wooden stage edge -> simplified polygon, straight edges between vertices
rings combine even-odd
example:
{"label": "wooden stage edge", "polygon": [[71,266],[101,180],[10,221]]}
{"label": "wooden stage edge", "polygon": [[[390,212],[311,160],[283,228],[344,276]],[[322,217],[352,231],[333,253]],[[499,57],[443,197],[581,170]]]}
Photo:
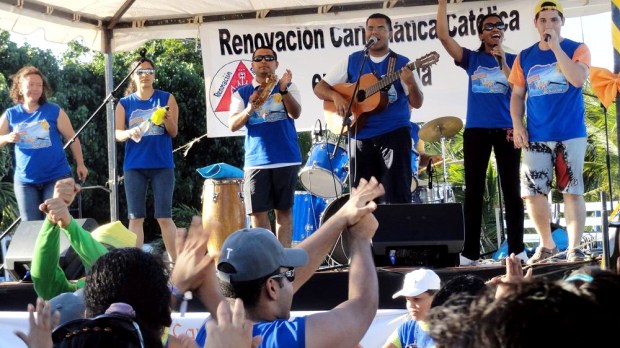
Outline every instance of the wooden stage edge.
{"label": "wooden stage edge", "polygon": [[[296,293],[291,310],[298,311],[329,310],[347,299],[348,293],[348,268],[320,270]],[[382,267],[377,269],[379,284],[379,309],[404,309],[404,299],[392,299],[392,295],[402,287],[404,275],[409,272],[420,267]],[[27,303],[35,303],[36,295],[32,283],[8,282],[0,282],[0,311],[26,311]],[[484,279],[489,279],[495,276],[504,274],[505,268],[499,265],[491,266],[431,268],[437,273],[444,282],[458,275],[469,274],[477,275]],[[560,279],[572,271],[586,265],[595,263],[583,262],[568,263],[564,261],[555,263],[547,263],[534,266],[534,277],[542,277],[554,280]],[[200,302],[195,299],[189,302],[188,311],[197,312],[202,312],[206,311]]]}

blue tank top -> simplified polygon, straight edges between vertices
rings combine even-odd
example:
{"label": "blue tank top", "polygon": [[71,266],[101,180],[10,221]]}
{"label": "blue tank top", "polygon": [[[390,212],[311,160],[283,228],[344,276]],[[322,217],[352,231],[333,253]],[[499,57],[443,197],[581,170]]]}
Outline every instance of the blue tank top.
{"label": "blue tank top", "polygon": [[[148,132],[144,135],[139,143],[137,143],[130,139],[125,142],[125,147],[124,170],[135,169],[150,169],[175,168],[172,152],[172,138],[166,131],[163,123],[159,126],[151,124]],[[142,100],[134,93],[121,99],[120,102],[125,110],[125,128],[128,129],[138,126],[144,121],[148,121],[153,113],[159,107],[167,106],[170,95],[168,92],[156,90],[148,100]]]}
{"label": "blue tank top", "polygon": [[20,133],[20,141],[15,144],[15,156],[16,164],[14,176],[14,180],[18,182],[33,184],[43,183],[51,180],[71,175],[71,170],[64,151],[63,137],[58,128],[58,120],[60,113],[60,107],[56,104],[47,102],[32,113],[28,113],[20,103],[6,110],[6,115],[9,125],[9,131],[16,131]]}

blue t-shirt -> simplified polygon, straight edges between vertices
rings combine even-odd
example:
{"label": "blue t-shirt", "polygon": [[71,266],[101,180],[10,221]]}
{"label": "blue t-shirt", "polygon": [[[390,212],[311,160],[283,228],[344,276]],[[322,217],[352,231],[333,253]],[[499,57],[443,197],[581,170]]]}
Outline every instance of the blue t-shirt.
{"label": "blue t-shirt", "polygon": [[[569,82],[561,71],[554,54],[551,50],[542,51],[537,43],[520,53],[519,63],[525,76],[527,99],[527,129],[530,142],[553,141],[560,141],[587,136],[585,124],[585,110],[581,87],[575,87]],[[564,38],[560,43],[560,47],[568,56],[572,58],[576,50],[583,44]]]}
{"label": "blue t-shirt", "polygon": [[[351,137],[361,140],[372,138],[405,127],[410,127],[410,108],[408,98],[402,85],[400,79],[396,79],[387,91],[388,105],[383,111],[370,114],[366,119],[364,126],[357,129],[357,133],[352,132]],[[372,73],[379,79],[383,78],[388,72],[389,61],[392,54],[388,54],[383,61],[376,63],[367,58],[361,73],[362,75]],[[364,55],[363,51],[353,52],[349,57],[347,72],[348,78],[347,82],[356,82],[359,78],[359,68],[363,60]],[[393,72],[397,72],[409,62],[409,59],[401,55],[393,54],[396,58],[395,66]]]}
{"label": "blue t-shirt", "polygon": [[[262,336],[262,342],[259,348],[293,348],[297,347],[301,348],[305,347],[305,324],[306,316],[291,319],[290,321],[282,319],[269,322],[263,322],[255,323],[253,329],[253,337],[260,335]],[[196,341],[199,347],[203,347],[206,340],[206,332],[205,325],[202,325],[196,337]]]}
{"label": "blue t-shirt", "polygon": [[[151,123],[149,129],[139,142],[137,143],[130,139],[125,142],[125,147],[124,170],[135,169],[150,169],[175,168],[172,152],[172,138],[166,131],[163,123],[159,126]],[[121,99],[120,102],[125,110],[125,128],[130,129],[138,126],[145,121],[149,121],[152,114],[160,107],[168,105],[170,93],[158,90],[155,90],[152,96],[146,100],[142,100],[134,93]]]}
{"label": "blue t-shirt", "polygon": [[32,184],[37,184],[72,175],[63,147],[63,138],[58,128],[58,120],[60,113],[60,108],[57,104],[46,102],[33,112],[29,114],[20,103],[6,110],[5,114],[9,125],[9,132],[16,131],[20,133],[20,139],[15,145],[15,156],[16,164],[14,176],[14,181]]}
{"label": "blue t-shirt", "polygon": [[417,348],[432,348],[436,345],[433,340],[428,333],[422,327],[417,321],[413,320],[407,320],[405,323],[401,324],[397,330],[401,345],[402,348],[416,347]]}
{"label": "blue t-shirt", "polygon": [[[301,164],[301,154],[298,143],[294,119],[289,117],[277,85],[260,109],[255,111],[249,118],[246,124],[247,133],[245,139],[245,167],[256,167],[287,163],[288,164]],[[254,91],[254,86],[251,84],[240,86],[237,91],[247,106],[250,97]]]}
{"label": "blue t-shirt", "polygon": [[[465,128],[512,128],[512,120],[510,114],[510,108],[511,90],[507,79],[494,55],[483,51],[472,51],[463,47],[462,59],[460,63],[455,61],[455,64],[466,70],[469,77],[468,84],[468,99],[466,121]],[[517,55],[506,53],[506,63],[511,68]]]}

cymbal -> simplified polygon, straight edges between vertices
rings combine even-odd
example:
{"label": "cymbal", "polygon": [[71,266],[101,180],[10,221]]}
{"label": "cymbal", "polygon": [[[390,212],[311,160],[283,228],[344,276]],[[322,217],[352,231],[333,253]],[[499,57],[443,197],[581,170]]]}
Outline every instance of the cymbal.
{"label": "cymbal", "polygon": [[434,142],[438,141],[442,138],[451,138],[459,132],[463,126],[463,122],[460,118],[453,116],[443,116],[445,117],[440,117],[425,123],[419,130],[419,138],[427,142]]}

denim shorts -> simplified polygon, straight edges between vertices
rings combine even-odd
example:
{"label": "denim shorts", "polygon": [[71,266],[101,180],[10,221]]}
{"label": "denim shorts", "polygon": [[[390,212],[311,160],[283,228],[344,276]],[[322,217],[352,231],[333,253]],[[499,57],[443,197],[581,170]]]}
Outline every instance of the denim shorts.
{"label": "denim shorts", "polygon": [[55,183],[59,180],[70,177],[70,172],[67,175],[56,178],[40,183],[35,184],[29,183],[23,183],[18,181],[14,181],[14,192],[20,214],[21,220],[26,221],[41,220],[45,219],[45,214],[39,210],[39,205],[47,199],[53,198]]}
{"label": "denim shorts", "polygon": [[175,181],[174,168],[160,168],[158,169],[131,169],[124,172],[124,183],[127,202],[128,216],[129,219],[138,219],[146,217],[146,202],[147,190],[149,183],[152,189],[154,200],[154,218],[172,218],[172,200]]}

